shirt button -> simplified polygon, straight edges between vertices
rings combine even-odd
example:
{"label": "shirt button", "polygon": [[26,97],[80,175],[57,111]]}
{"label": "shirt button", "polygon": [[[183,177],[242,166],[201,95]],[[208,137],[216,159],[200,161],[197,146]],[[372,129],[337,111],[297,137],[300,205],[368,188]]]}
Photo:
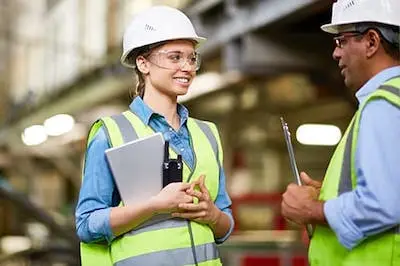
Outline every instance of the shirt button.
{"label": "shirt button", "polygon": [[179,149],[183,152],[184,150],[184,148]]}
{"label": "shirt button", "polygon": [[173,129],[171,128],[168,129],[171,131],[173,131]]}

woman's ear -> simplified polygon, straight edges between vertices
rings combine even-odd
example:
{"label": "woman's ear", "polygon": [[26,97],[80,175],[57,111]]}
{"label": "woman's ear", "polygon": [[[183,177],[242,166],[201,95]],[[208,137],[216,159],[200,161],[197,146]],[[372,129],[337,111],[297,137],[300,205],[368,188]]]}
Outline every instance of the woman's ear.
{"label": "woman's ear", "polygon": [[138,56],[136,59],[136,65],[139,71],[143,74],[148,74],[149,72],[149,68],[147,62],[147,60],[142,56]]}

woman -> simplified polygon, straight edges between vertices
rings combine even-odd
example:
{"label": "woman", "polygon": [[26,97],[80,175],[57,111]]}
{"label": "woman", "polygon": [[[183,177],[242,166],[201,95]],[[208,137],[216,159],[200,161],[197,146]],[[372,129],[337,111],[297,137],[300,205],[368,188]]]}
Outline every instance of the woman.
{"label": "woman", "polygon": [[[136,16],[124,33],[122,64],[135,69],[138,79],[137,94],[130,106],[130,110],[123,113],[140,138],[155,132],[161,132],[172,148],[169,152],[179,151],[184,161],[183,182],[171,183],[146,202],[123,207],[103,152],[114,144],[112,136],[120,132],[107,126],[107,119],[102,119],[93,126],[89,135],[82,185],[76,212],[77,233],[82,242],[82,265],[221,265],[216,244],[225,241],[232,231],[233,223],[230,207],[231,202],[225,188],[225,177],[222,167],[222,151],[217,129],[214,124],[193,119],[188,116],[188,111],[184,106],[177,103],[177,96],[186,94],[200,64],[200,59],[195,50],[205,39],[197,35],[190,20],[179,10],[164,6],[155,6]],[[171,213],[174,218],[143,226],[143,222],[160,213]],[[210,136],[215,137],[217,149],[213,148]],[[204,130],[204,124],[209,129],[210,135]]]}

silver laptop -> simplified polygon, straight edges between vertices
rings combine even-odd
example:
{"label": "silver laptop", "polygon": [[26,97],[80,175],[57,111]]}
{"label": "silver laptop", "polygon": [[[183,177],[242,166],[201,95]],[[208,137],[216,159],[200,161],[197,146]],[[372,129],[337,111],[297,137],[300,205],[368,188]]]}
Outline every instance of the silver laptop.
{"label": "silver laptop", "polygon": [[155,133],[153,135],[135,140],[113,148],[107,149],[105,153],[122,200],[125,205],[129,205],[145,201],[154,196],[162,189],[163,180],[162,175],[162,167],[164,151],[164,141],[162,133]]}

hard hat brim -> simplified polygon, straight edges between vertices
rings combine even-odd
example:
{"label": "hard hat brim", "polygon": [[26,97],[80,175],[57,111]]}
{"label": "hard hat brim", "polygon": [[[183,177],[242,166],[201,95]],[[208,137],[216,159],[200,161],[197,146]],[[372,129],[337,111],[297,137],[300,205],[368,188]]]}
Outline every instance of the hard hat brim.
{"label": "hard hat brim", "polygon": [[398,26],[393,23],[382,21],[367,20],[363,20],[361,21],[350,21],[339,23],[335,23],[325,24],[321,26],[321,29],[325,32],[333,34],[338,34],[342,32],[355,31],[356,31],[356,27],[355,24],[362,23],[376,23],[388,25],[398,27]]}
{"label": "hard hat brim", "polygon": [[[201,37],[199,36],[197,37],[183,37],[171,38],[161,39],[160,42],[166,41],[183,40],[194,40],[196,43],[196,49],[203,45],[206,41],[207,40],[205,37]],[[138,48],[136,48],[125,52],[121,57],[120,61],[123,66],[130,68],[136,68],[136,65],[131,63],[127,62],[127,56],[134,50]],[[148,44],[146,45],[150,45],[152,44]]]}
{"label": "hard hat brim", "polygon": [[336,24],[329,23],[331,24],[325,24],[321,26],[321,29],[325,32],[333,34],[337,34],[338,32],[338,25]]}
{"label": "hard hat brim", "polygon": [[357,22],[352,22],[337,23],[333,23],[322,25],[321,28],[323,31],[332,34],[338,34],[342,32],[344,32],[355,31],[356,29],[354,23],[358,23]]}

